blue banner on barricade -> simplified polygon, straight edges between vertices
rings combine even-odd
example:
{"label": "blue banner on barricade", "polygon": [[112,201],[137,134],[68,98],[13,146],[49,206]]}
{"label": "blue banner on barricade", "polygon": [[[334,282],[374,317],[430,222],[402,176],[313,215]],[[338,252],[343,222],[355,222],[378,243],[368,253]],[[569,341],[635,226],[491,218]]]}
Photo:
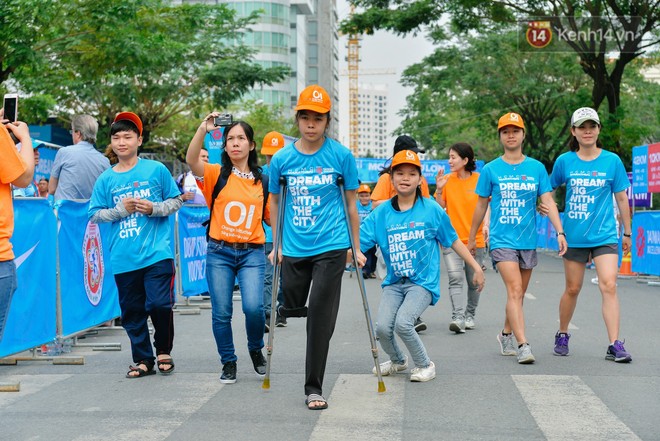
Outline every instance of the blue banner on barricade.
{"label": "blue banner on barricade", "polygon": [[547,217],[540,214],[536,212],[536,220],[537,242],[537,248],[543,249],[547,249],[547,230],[550,223]]}
{"label": "blue banner on barricade", "polygon": [[3,339],[0,343],[0,357],[11,355],[54,340],[56,336],[56,248],[55,241],[57,224],[56,219],[46,199],[40,198],[20,198],[13,201],[15,226],[12,241],[17,269],[18,288],[13,297]]}
{"label": "blue banner on barricade", "polygon": [[[555,229],[547,216],[543,216],[537,212],[536,214],[537,242],[537,248],[553,250],[558,251],[559,247]],[[563,213],[559,213],[561,219],[563,220]]]}
{"label": "blue banner on barricade", "polygon": [[63,201],[58,210],[59,226],[58,238],[60,262],[60,280],[62,323],[62,336],[67,336],[103,323],[120,315],[117,289],[111,268],[109,243],[110,223],[96,224],[88,222],[88,202]]}
{"label": "blue banner on barricade", "polygon": [[[363,183],[377,183],[379,176],[379,172],[384,168],[390,165],[390,159],[364,158],[356,158],[356,163],[358,171],[358,179]],[[436,175],[441,168],[446,173],[450,172],[448,160],[422,160],[422,172],[429,185],[434,185]],[[476,171],[480,172],[484,165],[484,161],[477,159],[476,164],[477,167]]]}
{"label": "blue banner on barricade", "polygon": [[660,212],[654,211],[636,212],[633,218],[632,245],[632,271],[634,272],[653,275],[660,276]]}
{"label": "blue banner on barricade", "polygon": [[177,214],[178,218],[178,233],[180,256],[179,275],[181,278],[183,296],[188,297],[203,294],[209,291],[206,279],[206,257],[207,251],[206,228],[201,224],[209,218],[209,209],[204,205],[190,205],[184,204]]}

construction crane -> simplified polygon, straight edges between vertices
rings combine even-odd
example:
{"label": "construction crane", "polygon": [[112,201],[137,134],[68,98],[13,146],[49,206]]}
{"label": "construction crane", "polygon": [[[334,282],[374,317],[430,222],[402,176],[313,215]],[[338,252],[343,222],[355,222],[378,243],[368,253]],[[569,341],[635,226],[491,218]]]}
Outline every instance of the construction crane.
{"label": "construction crane", "polygon": [[[358,82],[360,37],[358,34],[353,33],[348,35],[348,42],[347,46],[348,52],[346,59],[348,63],[349,89],[349,147],[355,157],[358,157],[358,103]],[[354,14],[355,6],[351,4],[351,16]]]}

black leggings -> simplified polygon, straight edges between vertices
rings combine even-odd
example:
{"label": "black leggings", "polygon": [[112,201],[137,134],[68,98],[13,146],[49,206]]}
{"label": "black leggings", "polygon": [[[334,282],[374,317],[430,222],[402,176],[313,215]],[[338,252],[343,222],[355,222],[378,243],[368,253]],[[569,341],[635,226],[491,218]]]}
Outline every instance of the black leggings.
{"label": "black leggings", "polygon": [[340,301],[341,283],[346,261],[347,249],[340,249],[326,252],[318,255],[299,258],[283,257],[282,268],[282,284],[284,299],[284,306],[281,311],[287,317],[307,317],[306,332],[307,330],[305,395],[314,394],[322,394],[322,386],[329,348],[329,343],[334,331]]}

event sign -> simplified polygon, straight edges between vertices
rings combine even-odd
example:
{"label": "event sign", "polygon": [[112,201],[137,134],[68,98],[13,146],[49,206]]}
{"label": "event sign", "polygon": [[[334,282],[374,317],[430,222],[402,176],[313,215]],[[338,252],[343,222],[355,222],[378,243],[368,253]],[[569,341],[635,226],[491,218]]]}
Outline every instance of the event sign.
{"label": "event sign", "polygon": [[634,185],[633,178],[633,172],[628,172],[628,178],[631,185],[626,191],[629,200],[629,204],[632,208],[633,204],[633,195],[634,197],[634,207],[651,207],[651,203],[652,197],[651,193],[645,192],[639,192],[641,193],[633,192]]}
{"label": "event sign", "polygon": [[219,127],[207,133],[204,139],[204,145],[208,151],[209,157],[209,162],[219,164],[221,161],[222,144],[223,128]]}
{"label": "event sign", "polygon": [[660,193],[660,142],[653,144],[633,147],[633,161],[632,182],[634,193]]}
{"label": "event sign", "polygon": [[180,261],[179,270],[183,291],[182,295],[186,297],[198,295],[208,292],[208,287],[206,279],[206,258],[207,250],[206,227],[201,224],[209,218],[209,209],[205,206],[185,205],[185,203],[177,213]]}

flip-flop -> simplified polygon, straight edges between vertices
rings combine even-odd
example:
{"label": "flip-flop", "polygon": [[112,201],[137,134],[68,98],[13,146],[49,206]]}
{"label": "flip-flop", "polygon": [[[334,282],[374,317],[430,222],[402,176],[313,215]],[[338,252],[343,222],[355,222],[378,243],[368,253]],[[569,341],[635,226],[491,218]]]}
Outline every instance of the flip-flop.
{"label": "flip-flop", "polygon": [[[310,410],[322,410],[328,408],[328,404],[324,397],[318,394],[311,394],[306,397],[305,403]],[[312,406],[310,404],[315,403],[321,403],[320,405]]]}
{"label": "flip-flop", "polygon": [[[146,376],[153,375],[157,372],[153,369],[153,365],[149,366],[149,364],[144,362],[139,362],[134,366],[129,366],[129,370],[126,375],[126,378],[132,379],[145,377]],[[143,365],[147,366],[147,370],[146,370],[138,366]],[[130,375],[134,372],[138,372],[138,375]]]}
{"label": "flip-flop", "polygon": [[[166,375],[170,374],[174,371],[175,365],[172,358],[171,357],[167,357],[167,358],[158,359],[156,360],[156,364],[160,373]],[[164,364],[167,364],[171,367],[167,369],[163,369],[159,366]]]}

